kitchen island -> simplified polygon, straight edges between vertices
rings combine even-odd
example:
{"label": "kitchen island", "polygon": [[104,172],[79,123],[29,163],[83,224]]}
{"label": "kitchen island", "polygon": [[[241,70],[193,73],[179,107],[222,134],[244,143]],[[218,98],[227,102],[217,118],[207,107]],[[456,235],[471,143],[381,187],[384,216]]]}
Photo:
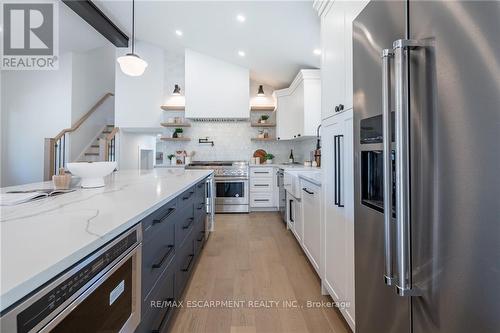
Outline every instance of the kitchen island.
{"label": "kitchen island", "polygon": [[[173,199],[211,175],[211,170],[156,169],[148,171],[130,170],[116,172],[106,178],[106,187],[91,189],[79,189],[70,193],[13,206],[2,207],[0,221],[1,245],[1,289],[0,304],[2,312],[18,301],[138,223]],[[0,189],[2,192],[44,188],[52,188],[51,182],[46,182]]]}

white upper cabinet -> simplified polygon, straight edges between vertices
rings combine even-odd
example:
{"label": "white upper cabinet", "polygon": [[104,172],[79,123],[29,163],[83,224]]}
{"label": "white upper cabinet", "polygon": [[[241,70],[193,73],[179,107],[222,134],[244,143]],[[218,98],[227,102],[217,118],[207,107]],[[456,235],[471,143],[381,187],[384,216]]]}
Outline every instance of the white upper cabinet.
{"label": "white upper cabinet", "polygon": [[186,98],[185,116],[188,118],[220,118],[243,119],[249,118],[250,107],[249,102],[249,70],[245,68],[228,63],[190,50],[186,50],[185,55],[185,94]]}
{"label": "white upper cabinet", "polygon": [[320,70],[301,70],[292,83],[289,88],[274,91],[277,103],[277,113],[276,111],[277,127],[276,132],[278,140],[289,140],[307,136],[315,136],[317,128],[321,122],[321,85]]}
{"label": "white upper cabinet", "polygon": [[338,1],[334,1],[333,3],[329,4],[321,18],[321,38],[322,58],[321,62],[322,78],[322,120],[336,113],[335,111],[341,104],[345,104],[345,93],[346,89],[345,82],[345,55],[344,48],[345,26],[345,16],[342,2]]}
{"label": "white upper cabinet", "polygon": [[352,22],[369,1],[368,0],[358,1],[343,1],[337,0],[315,5],[321,16],[321,37],[322,59],[321,63],[322,73],[322,120],[347,110],[352,109],[353,101],[352,60]]}

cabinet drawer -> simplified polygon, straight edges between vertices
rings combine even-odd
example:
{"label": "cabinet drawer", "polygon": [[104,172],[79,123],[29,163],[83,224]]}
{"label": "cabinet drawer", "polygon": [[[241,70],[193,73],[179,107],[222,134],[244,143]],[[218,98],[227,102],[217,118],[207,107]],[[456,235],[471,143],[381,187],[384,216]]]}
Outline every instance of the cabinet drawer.
{"label": "cabinet drawer", "polygon": [[261,178],[251,178],[250,181],[250,191],[255,192],[272,192],[273,190],[273,183],[274,179],[270,178],[271,179]]}
{"label": "cabinet drawer", "polygon": [[194,246],[195,256],[197,257],[201,251],[203,247],[205,239],[205,227],[203,222],[195,227],[194,233],[194,237],[193,242],[194,240]]}
{"label": "cabinet drawer", "polygon": [[204,180],[195,185],[195,201],[196,203],[200,202],[204,202],[206,197],[205,190],[206,184],[205,180]]}
{"label": "cabinet drawer", "polygon": [[181,247],[188,237],[190,233],[193,228],[195,219],[194,220],[194,215],[193,206],[192,203],[190,207],[185,207],[183,211],[178,214],[178,218],[176,218],[175,229],[175,242],[176,248]]}
{"label": "cabinet drawer", "polygon": [[274,168],[272,167],[253,167],[255,168],[250,168],[250,177],[253,178],[273,178],[274,176]]}
{"label": "cabinet drawer", "polygon": [[201,198],[197,198],[195,202],[194,203],[194,210],[195,214],[199,213],[203,211],[206,211],[206,201],[204,196]]}
{"label": "cabinet drawer", "polygon": [[170,219],[156,231],[154,235],[143,242],[142,261],[142,296],[144,300],[147,297],[158,278],[161,274],[173,261],[175,253],[175,219]]}
{"label": "cabinet drawer", "polygon": [[250,206],[258,208],[259,207],[274,207],[274,203],[273,194],[272,192],[268,193],[264,193],[263,191],[262,193],[256,192],[252,192],[250,198]]}
{"label": "cabinet drawer", "polygon": [[195,224],[204,224],[204,221],[206,217],[206,212],[205,205],[203,205],[201,209],[199,209],[195,208],[194,214],[195,218]]}
{"label": "cabinet drawer", "polygon": [[195,185],[190,188],[182,193],[178,198],[178,203],[179,209],[182,209],[188,206],[193,204],[195,197],[196,190],[196,185]]}
{"label": "cabinet drawer", "polygon": [[193,238],[189,237],[180,249],[176,258],[177,262],[176,269],[175,294],[176,300],[180,297],[188,280],[195,262],[196,256],[195,258],[194,243]]}
{"label": "cabinet drawer", "polygon": [[159,333],[165,331],[175,309],[175,269],[168,269],[162,275],[159,281],[155,286],[149,297],[143,302],[141,323],[135,332],[138,333]]}
{"label": "cabinet drawer", "polygon": [[175,219],[178,208],[177,202],[177,198],[167,203],[163,206],[142,220],[142,225],[144,244],[151,237],[157,234],[163,225],[167,224]]}

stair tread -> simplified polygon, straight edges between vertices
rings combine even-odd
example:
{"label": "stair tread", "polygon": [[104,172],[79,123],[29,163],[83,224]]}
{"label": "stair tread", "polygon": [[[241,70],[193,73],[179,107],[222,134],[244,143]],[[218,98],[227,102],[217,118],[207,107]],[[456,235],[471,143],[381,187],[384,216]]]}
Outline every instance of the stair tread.
{"label": "stair tread", "polygon": [[88,156],[99,156],[99,153],[91,153],[87,152],[83,155]]}
{"label": "stair tread", "polygon": [[99,145],[95,144],[97,145],[92,145],[89,147],[94,148],[99,148]]}

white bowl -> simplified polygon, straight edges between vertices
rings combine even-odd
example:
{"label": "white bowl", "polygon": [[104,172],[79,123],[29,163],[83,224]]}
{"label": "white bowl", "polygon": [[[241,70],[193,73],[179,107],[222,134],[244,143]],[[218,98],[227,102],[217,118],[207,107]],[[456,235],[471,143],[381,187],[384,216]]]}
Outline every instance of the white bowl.
{"label": "white bowl", "polygon": [[94,188],[101,187],[105,186],[104,177],[108,175],[114,171],[117,166],[117,162],[78,162],[74,163],[67,163],[67,168],[73,175],[78,176],[82,178],[81,185],[82,188]]}

